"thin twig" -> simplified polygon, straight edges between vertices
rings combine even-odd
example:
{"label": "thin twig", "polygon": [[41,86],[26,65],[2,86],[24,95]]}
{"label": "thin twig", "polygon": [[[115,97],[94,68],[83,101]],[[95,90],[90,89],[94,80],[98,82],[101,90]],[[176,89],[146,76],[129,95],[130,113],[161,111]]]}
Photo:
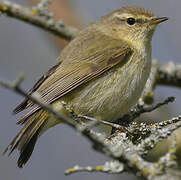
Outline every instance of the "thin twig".
{"label": "thin twig", "polygon": [[115,174],[122,173],[124,170],[124,165],[118,161],[109,161],[107,162],[103,165],[99,165],[95,167],[89,166],[84,167],[77,165],[72,168],[69,169],[65,171],[65,175],[70,175],[74,173],[83,172],[100,172],[104,173]]}
{"label": "thin twig", "polygon": [[156,85],[158,70],[158,62],[157,60],[153,60],[152,63],[151,71],[148,79],[145,86],[144,90],[140,99],[139,100],[139,104],[152,104],[154,100],[154,92],[153,92]]}
{"label": "thin twig", "polygon": [[134,108],[120,118],[119,117],[118,124],[125,125],[127,126],[128,124],[137,118],[142,114],[149,112],[151,112],[156,109],[162,106],[174,101],[176,99],[173,97],[168,97],[168,98],[163,101],[164,102],[158,103],[155,105],[153,105],[147,106],[143,104],[139,105],[139,104]]}

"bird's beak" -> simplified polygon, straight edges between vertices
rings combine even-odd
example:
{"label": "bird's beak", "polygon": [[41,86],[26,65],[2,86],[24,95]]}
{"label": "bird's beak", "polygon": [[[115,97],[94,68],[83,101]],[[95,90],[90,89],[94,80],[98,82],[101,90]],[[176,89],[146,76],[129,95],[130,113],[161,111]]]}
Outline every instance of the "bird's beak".
{"label": "bird's beak", "polygon": [[155,25],[165,21],[169,19],[166,17],[160,17],[158,18],[152,18],[149,23],[151,24],[155,24]]}

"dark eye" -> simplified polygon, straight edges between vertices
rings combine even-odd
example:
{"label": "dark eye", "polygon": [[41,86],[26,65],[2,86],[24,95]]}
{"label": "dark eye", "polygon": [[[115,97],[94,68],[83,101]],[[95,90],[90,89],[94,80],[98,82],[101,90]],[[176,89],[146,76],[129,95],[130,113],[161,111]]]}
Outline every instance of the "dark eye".
{"label": "dark eye", "polygon": [[136,21],[135,20],[134,18],[129,18],[128,17],[127,22],[129,25],[134,25]]}

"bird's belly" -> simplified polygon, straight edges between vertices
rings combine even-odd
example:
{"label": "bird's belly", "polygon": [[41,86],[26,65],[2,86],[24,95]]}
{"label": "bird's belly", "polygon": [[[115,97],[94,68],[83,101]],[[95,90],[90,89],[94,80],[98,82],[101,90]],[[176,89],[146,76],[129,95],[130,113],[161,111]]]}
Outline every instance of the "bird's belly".
{"label": "bird's belly", "polygon": [[[131,72],[122,68],[118,69],[115,72],[114,70],[95,79],[79,88],[76,89],[69,94],[66,95],[63,99],[68,105],[72,107],[75,113],[97,118],[108,121],[114,121],[130,110],[130,108],[134,106],[137,102],[142,92],[149,74],[149,69],[139,65],[139,66],[134,65],[134,67]],[[140,70],[135,68],[141,68]]]}

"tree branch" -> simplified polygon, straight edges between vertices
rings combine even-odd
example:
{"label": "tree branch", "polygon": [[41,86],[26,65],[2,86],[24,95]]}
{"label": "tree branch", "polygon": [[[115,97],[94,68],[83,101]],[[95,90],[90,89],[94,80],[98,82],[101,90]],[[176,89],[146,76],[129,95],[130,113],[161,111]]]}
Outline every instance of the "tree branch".
{"label": "tree branch", "polygon": [[51,14],[47,9],[47,8],[44,11],[44,7],[47,7],[48,2],[43,4],[41,3],[36,7],[31,8],[27,8],[11,2],[7,0],[0,0],[0,12],[7,15],[7,16],[21,20],[25,22],[36,26],[50,32],[51,33],[67,40],[72,40],[75,36],[78,30],[65,24],[62,21],[53,19]]}

